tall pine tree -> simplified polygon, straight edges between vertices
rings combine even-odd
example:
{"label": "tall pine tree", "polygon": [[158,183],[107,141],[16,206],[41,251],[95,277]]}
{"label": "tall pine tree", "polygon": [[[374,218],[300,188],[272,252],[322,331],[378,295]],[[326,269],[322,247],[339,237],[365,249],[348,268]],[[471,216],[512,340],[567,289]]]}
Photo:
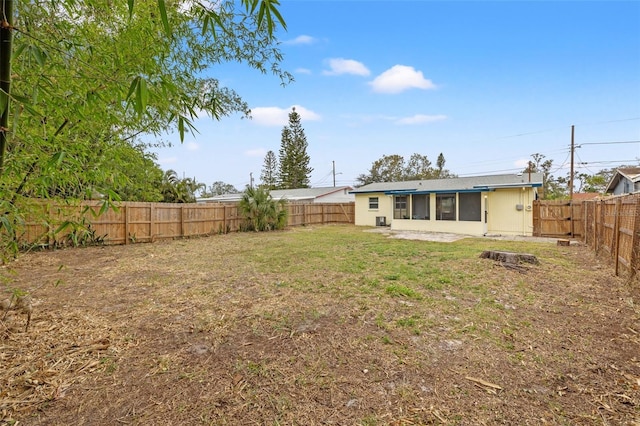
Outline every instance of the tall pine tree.
{"label": "tall pine tree", "polygon": [[273,151],[269,150],[265,156],[263,168],[261,172],[261,186],[269,190],[277,189],[278,161]]}
{"label": "tall pine tree", "polygon": [[283,128],[279,154],[278,187],[282,189],[310,188],[310,173],[314,170],[309,166],[310,158],[306,151],[308,146],[305,134],[300,121],[300,115],[296,112],[294,107],[289,115],[289,124]]}

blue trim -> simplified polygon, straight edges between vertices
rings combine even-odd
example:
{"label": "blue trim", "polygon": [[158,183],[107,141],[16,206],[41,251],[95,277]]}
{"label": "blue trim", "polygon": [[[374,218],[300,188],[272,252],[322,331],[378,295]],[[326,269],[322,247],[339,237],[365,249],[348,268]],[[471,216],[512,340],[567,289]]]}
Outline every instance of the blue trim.
{"label": "blue trim", "polygon": [[535,188],[542,187],[542,183],[527,183],[523,184],[510,184],[502,186],[498,185],[479,185],[469,189],[452,189],[432,190],[412,188],[410,189],[386,190],[355,191],[348,192],[351,194],[368,194],[375,193],[389,195],[402,195],[440,193],[465,193],[488,192],[492,192],[498,189],[509,189],[525,187]]}

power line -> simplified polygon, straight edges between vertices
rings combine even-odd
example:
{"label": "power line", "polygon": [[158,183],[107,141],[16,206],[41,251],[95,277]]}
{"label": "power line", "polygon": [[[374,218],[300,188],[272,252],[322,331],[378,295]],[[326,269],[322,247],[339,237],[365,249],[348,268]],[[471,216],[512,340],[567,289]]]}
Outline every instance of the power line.
{"label": "power line", "polygon": [[640,143],[640,140],[637,140],[633,141],[616,141],[596,142],[591,142],[581,143],[576,146],[576,147],[580,147],[584,145],[602,145],[623,144],[629,144]]}

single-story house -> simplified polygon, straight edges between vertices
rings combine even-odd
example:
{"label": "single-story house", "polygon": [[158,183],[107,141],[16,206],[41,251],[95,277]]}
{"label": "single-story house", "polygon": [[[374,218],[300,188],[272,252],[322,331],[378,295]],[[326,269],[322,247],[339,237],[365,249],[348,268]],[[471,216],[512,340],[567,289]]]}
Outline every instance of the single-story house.
{"label": "single-story house", "polygon": [[616,195],[628,194],[640,191],[640,167],[630,167],[626,168],[621,168],[617,169],[606,189],[604,193]]}
{"label": "single-story house", "polygon": [[533,232],[533,201],[538,198],[537,190],[543,185],[543,173],[511,174],[467,177],[399,182],[374,183],[363,186],[350,192],[355,195],[355,225],[366,226],[390,226],[391,229],[455,233],[473,235],[520,235],[531,236]]}
{"label": "single-story house", "polygon": [[[278,200],[283,199],[292,202],[323,203],[349,203],[355,201],[355,196],[349,192],[354,188],[347,186],[341,186],[339,187],[328,187],[306,188],[279,190],[271,190],[270,193],[273,199]],[[197,199],[197,203],[233,203],[238,202],[242,199],[243,193],[235,193],[233,194],[225,194],[217,196]]]}

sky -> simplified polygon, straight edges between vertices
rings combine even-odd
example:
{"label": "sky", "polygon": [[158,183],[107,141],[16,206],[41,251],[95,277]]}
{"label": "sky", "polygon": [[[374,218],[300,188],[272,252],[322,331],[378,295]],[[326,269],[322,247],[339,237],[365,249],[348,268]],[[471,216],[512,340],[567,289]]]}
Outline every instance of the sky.
{"label": "sky", "polygon": [[283,55],[282,68],[294,75],[295,81],[283,87],[277,77],[259,72],[241,64],[223,64],[212,69],[210,75],[240,94],[253,111],[251,120],[235,115],[216,121],[206,116],[195,121],[199,132],[180,141],[176,133],[165,137],[173,146],[155,149],[160,166],[208,185],[220,180],[242,190],[252,181],[258,185],[266,152],[272,149],[278,156],[282,130],[293,106],[300,115],[309,148],[312,187],[356,184],[357,175],[368,173],[372,163],[383,156],[398,154],[408,159],[414,152],[426,156],[435,164],[440,152],[446,159],[445,168],[460,176],[521,172],[536,152],[553,161],[552,175],[565,176],[569,174],[572,126],[574,137],[574,162],[576,173],[590,173],[640,161],[640,1],[466,1],[282,0],[280,9],[288,28],[277,33]]}

